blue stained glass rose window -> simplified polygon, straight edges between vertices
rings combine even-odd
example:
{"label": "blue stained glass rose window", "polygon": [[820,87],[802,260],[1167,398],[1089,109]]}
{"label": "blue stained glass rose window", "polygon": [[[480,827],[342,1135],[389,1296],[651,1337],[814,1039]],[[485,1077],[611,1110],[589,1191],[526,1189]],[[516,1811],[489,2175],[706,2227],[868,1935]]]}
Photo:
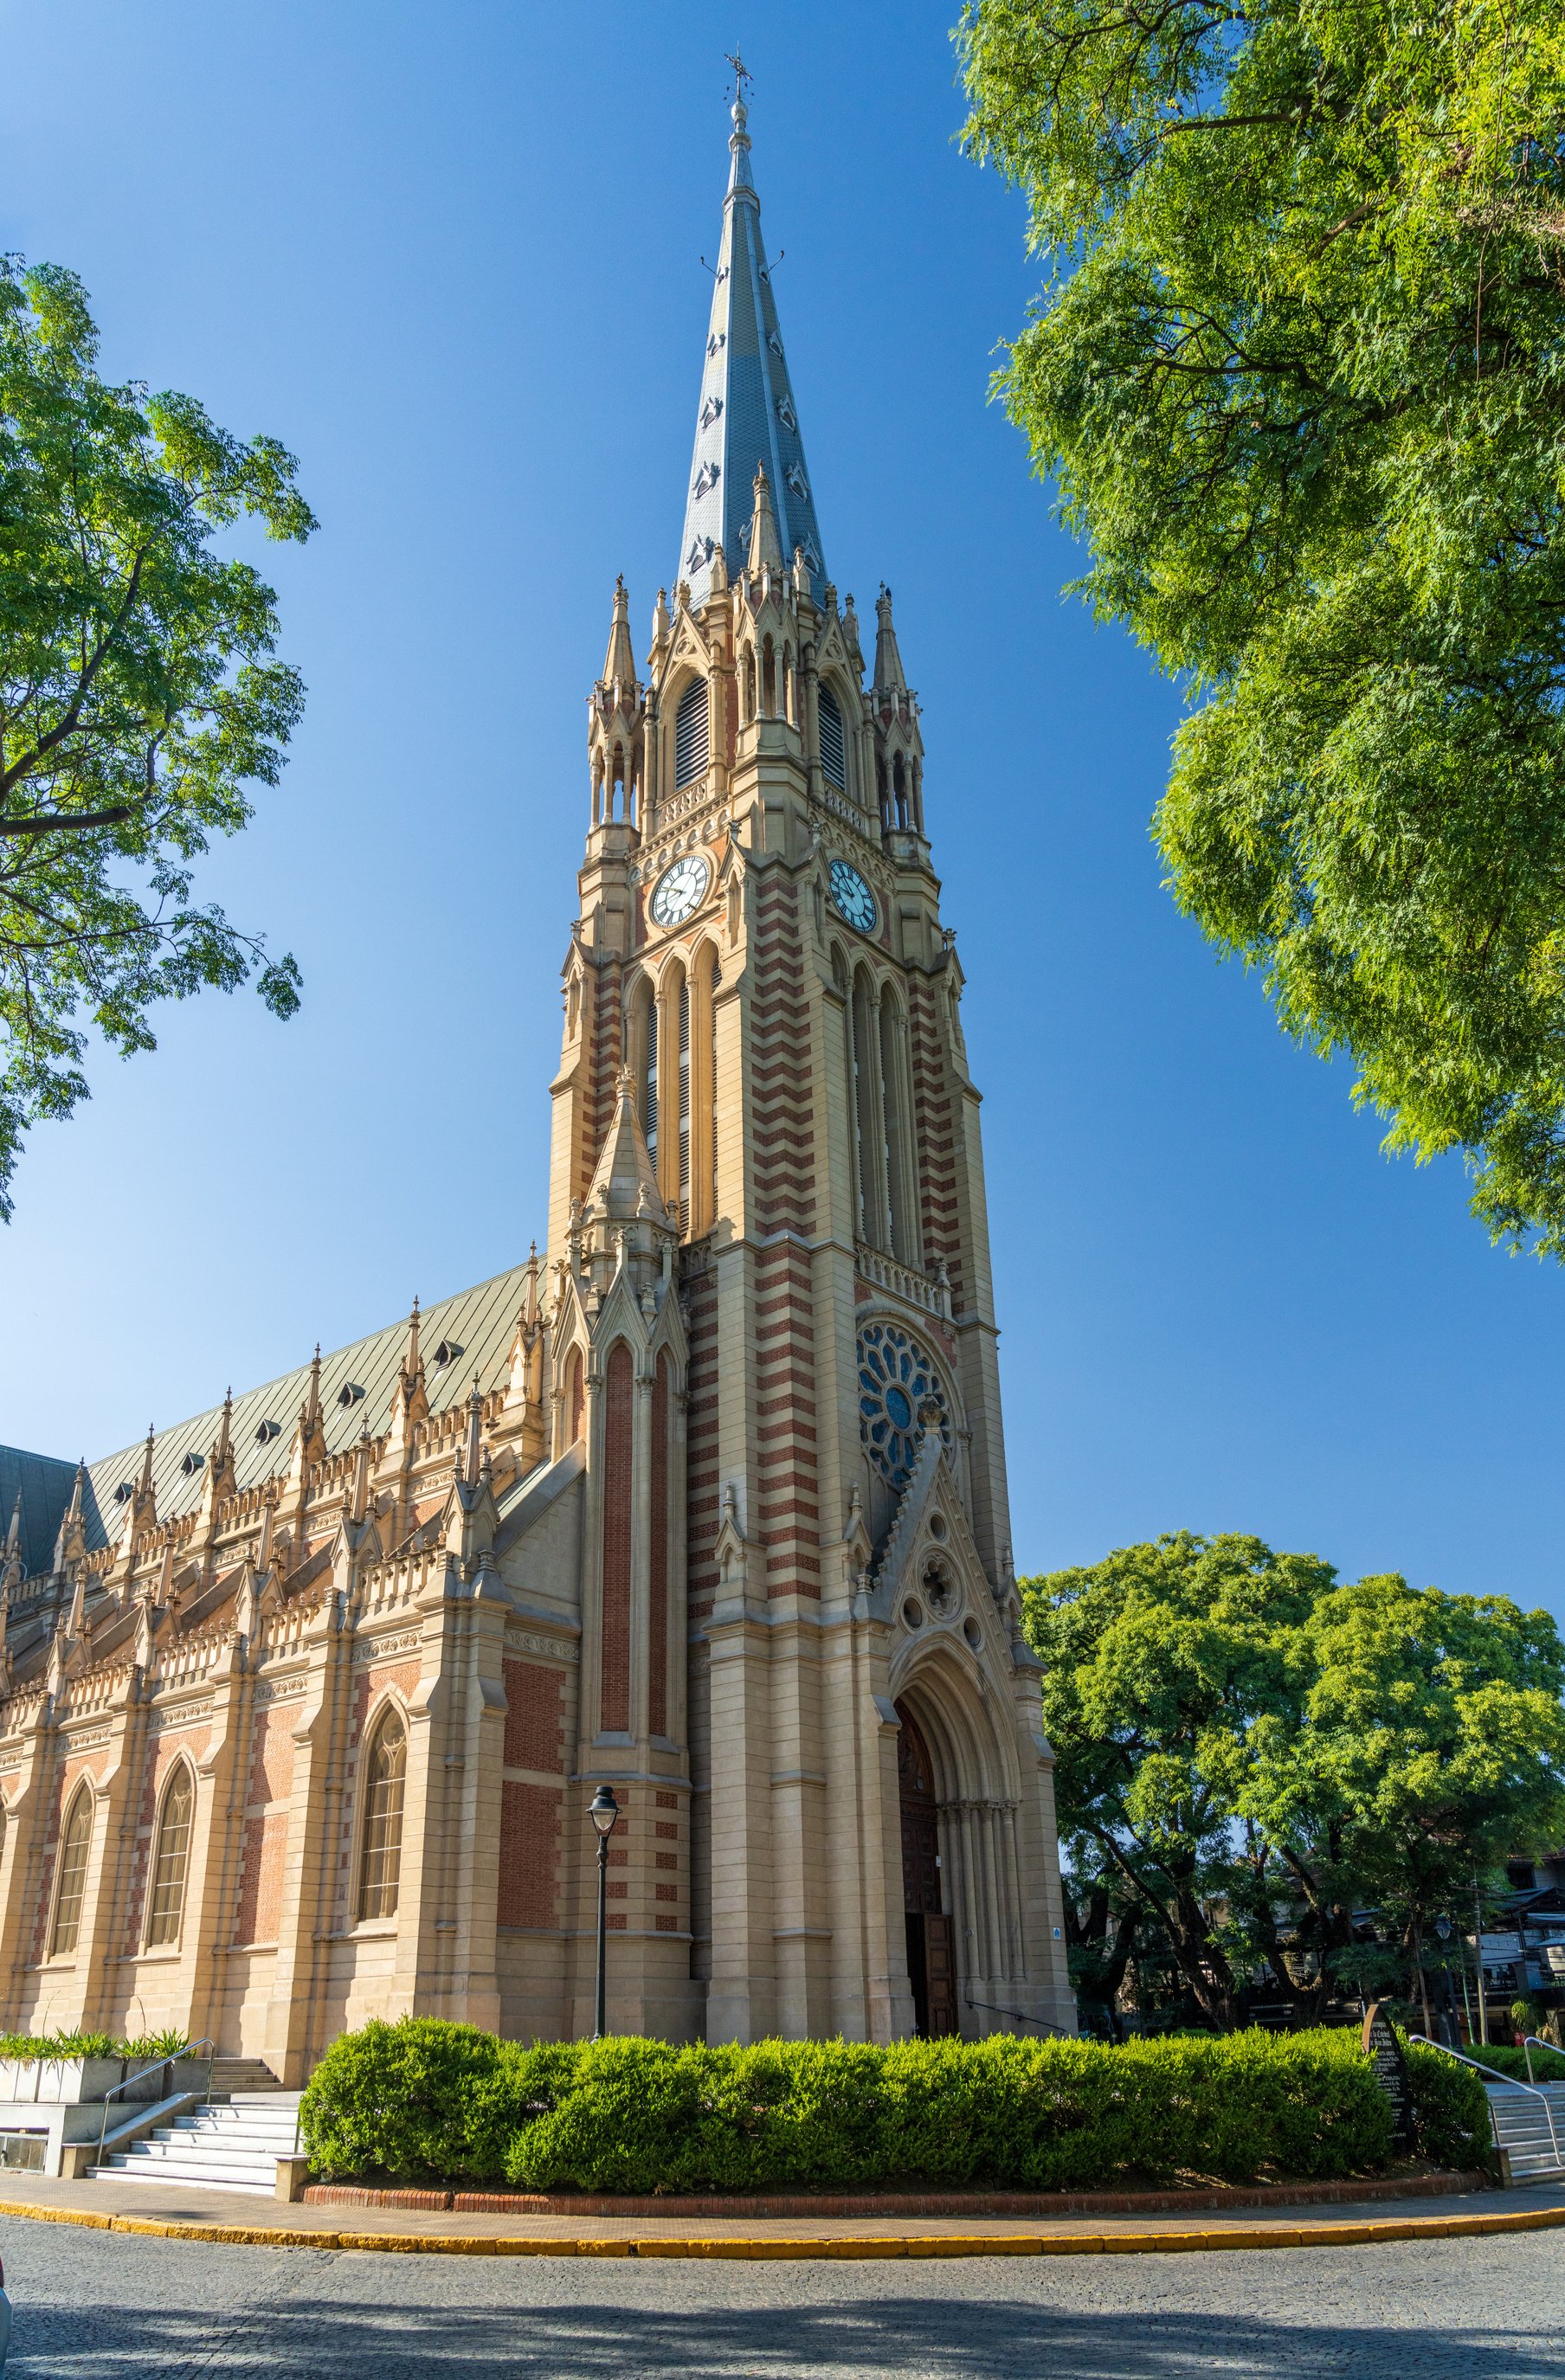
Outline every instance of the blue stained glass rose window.
{"label": "blue stained glass rose window", "polygon": [[907,1483],[924,1427],[920,1410],[933,1405],[946,1451],[951,1450],[951,1423],[946,1399],[933,1359],[916,1339],[895,1324],[879,1320],[865,1326],[858,1338],[861,1438],[871,1460],[891,1487],[900,1491]]}

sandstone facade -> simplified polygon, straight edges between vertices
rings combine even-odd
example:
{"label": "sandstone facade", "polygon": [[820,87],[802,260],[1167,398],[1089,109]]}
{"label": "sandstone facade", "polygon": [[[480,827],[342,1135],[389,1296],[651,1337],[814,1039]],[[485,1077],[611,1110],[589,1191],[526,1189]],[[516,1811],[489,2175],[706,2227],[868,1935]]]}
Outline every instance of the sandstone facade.
{"label": "sandstone facade", "polygon": [[47,1565],[28,1576],[16,1521],[0,1594],[0,2022],[12,2029],[180,2027],[297,2079],[344,2026],[411,2010],[548,2037],[591,2030],[596,1863],[586,1803],[606,1779],[625,1807],[610,1855],[610,2022],[614,2029],[721,2039],[1074,2026],[1064,1961],[1049,1766],[1012,1570],[979,1118],[961,1028],[962,975],[930,860],[920,721],[883,589],[867,674],[856,614],[827,577],[738,106],[680,569],[638,671],[622,587],[589,714],[590,820],[564,968],[546,1256],[77,1473]]}

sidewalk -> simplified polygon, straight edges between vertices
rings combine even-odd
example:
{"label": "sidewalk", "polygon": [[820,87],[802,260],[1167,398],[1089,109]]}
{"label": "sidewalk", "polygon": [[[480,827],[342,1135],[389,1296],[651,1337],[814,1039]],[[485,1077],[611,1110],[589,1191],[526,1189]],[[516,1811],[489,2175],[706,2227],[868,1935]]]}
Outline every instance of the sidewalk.
{"label": "sidewalk", "polygon": [[470,2254],[833,2258],[1163,2252],[1225,2249],[1372,2244],[1377,2241],[1565,2228],[1565,2189],[1544,2187],[1313,2208],[1239,2208],[1186,2215],[978,2219],[974,2217],[786,2217],[442,2214],[398,2209],[310,2206],[173,2185],[55,2180],[23,2173],[0,2174],[0,2218],[32,2219],[230,2244]]}

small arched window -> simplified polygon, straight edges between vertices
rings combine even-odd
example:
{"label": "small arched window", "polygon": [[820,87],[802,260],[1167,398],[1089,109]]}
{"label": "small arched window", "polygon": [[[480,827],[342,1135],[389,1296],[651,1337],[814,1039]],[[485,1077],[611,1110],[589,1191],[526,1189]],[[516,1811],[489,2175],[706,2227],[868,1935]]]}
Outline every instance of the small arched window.
{"label": "small arched window", "polygon": [[189,1768],[180,1761],[164,1793],[155,1845],[146,1943],[149,1949],[176,1944],[180,1937],[194,1808],[194,1787]]}
{"label": "small arched window", "polygon": [[72,1954],[77,1949],[83,1904],[93,1815],[91,1790],[83,1783],[71,1803],[62,1833],[59,1873],[49,1956],[55,1957]]}
{"label": "small arched window", "polygon": [[364,1806],[358,1918],[361,1923],[393,1916],[397,1910],[407,1733],[399,1713],[389,1708],[375,1729],[364,1769]]}
{"label": "small arched window", "polygon": [[573,1445],[584,1435],[584,1386],[581,1351],[577,1348],[572,1351],[567,1366],[566,1403],[569,1436],[567,1443]]}
{"label": "small arched window", "polygon": [[827,780],[840,791],[845,791],[845,743],[843,715],[834,694],[824,683],[819,689],[819,713],[821,770]]}
{"label": "small arched window", "polygon": [[675,790],[681,789],[705,776],[710,756],[710,721],[708,689],[705,680],[694,679],[679,698],[675,715]]}

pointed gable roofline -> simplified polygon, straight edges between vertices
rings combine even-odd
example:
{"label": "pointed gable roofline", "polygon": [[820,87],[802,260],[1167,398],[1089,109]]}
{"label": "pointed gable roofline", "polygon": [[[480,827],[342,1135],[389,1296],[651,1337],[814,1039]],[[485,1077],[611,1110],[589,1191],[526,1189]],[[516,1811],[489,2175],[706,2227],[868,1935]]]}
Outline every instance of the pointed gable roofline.
{"label": "pointed gable roofline", "polygon": [[[228,1416],[235,1485],[242,1490],[286,1475],[293,1453],[297,1413],[319,1397],[321,1435],[330,1454],[351,1449],[364,1430],[376,1439],[388,1429],[409,1354],[409,1320],[406,1317],[260,1387],[233,1395]],[[420,1345],[429,1349],[430,1405],[437,1409],[460,1402],[476,1369],[486,1392],[507,1380],[517,1315],[529,1286],[524,1264],[421,1310]],[[201,1500],[212,1447],[224,1425],[224,1408],[216,1405],[157,1433],[151,1473],[159,1520],[166,1523],[196,1509]],[[100,1548],[123,1528],[124,1502],[114,1492],[122,1481],[134,1487],[147,1457],[145,1440],[88,1464],[83,1483],[82,1513],[87,1548]],[[61,1464],[65,1491],[54,1504],[55,1527],[68,1500],[76,1466]],[[432,1361],[443,1347],[451,1351],[444,1366]],[[23,1530],[29,1530],[29,1513],[24,1497]],[[187,1455],[201,1458],[186,1471]],[[47,1567],[47,1552],[32,1568]]]}
{"label": "pointed gable roofline", "polygon": [[779,547],[786,560],[800,547],[814,582],[824,578],[824,554],[760,229],[759,203],[750,174],[747,113],[741,96],[734,103],[731,164],[676,580],[688,581],[691,601],[698,606],[713,589],[713,556],[722,552],[729,580],[745,569],[750,542],[754,483],[758,468],[764,469],[771,494]]}

